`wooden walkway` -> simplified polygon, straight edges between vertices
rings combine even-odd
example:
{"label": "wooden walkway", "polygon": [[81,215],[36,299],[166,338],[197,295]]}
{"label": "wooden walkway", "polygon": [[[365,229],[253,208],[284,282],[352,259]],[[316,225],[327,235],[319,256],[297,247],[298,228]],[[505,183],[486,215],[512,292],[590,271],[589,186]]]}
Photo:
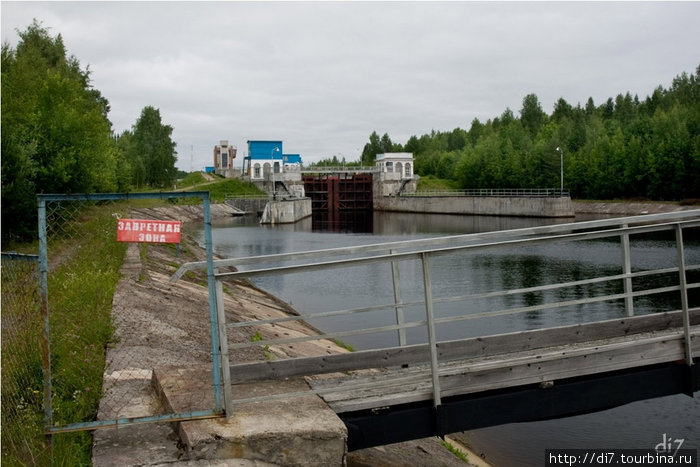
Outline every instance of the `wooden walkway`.
{"label": "wooden walkway", "polygon": [[[686,357],[685,340],[681,312],[669,312],[607,321],[497,335],[438,343],[439,361],[440,397],[450,397],[534,384],[547,389],[559,380],[674,362],[683,364]],[[258,380],[307,376],[311,391],[321,396],[336,413],[384,408],[434,399],[428,344],[324,356],[234,365],[230,366],[232,382],[237,383]],[[694,359],[700,358],[700,308],[690,310],[692,353]],[[301,396],[301,391],[288,396]]]}

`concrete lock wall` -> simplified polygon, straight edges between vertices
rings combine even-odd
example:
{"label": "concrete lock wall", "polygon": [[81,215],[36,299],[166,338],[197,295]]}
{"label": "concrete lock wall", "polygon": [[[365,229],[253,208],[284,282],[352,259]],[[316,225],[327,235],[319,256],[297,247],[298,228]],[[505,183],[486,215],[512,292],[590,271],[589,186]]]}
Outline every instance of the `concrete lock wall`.
{"label": "concrete lock wall", "polygon": [[574,210],[570,197],[545,198],[527,197],[471,197],[467,196],[425,197],[412,196],[408,197],[385,197],[375,197],[374,209],[379,210],[404,212],[503,216],[542,217],[574,217]]}
{"label": "concrete lock wall", "polygon": [[224,203],[246,213],[255,213],[262,212],[267,204],[268,200],[267,198],[232,198],[226,200]]}
{"label": "concrete lock wall", "polygon": [[312,215],[312,205],[310,197],[304,199],[269,201],[265,207],[263,213],[260,223],[265,224],[293,223]]}

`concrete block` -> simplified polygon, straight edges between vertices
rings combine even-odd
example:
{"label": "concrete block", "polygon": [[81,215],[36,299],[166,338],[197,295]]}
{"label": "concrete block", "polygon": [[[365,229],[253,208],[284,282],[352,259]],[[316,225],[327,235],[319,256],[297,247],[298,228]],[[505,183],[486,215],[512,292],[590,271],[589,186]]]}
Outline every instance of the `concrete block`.
{"label": "concrete block", "polygon": [[[347,434],[346,427],[333,411],[316,395],[310,395],[269,401],[236,403],[232,417],[226,418],[180,422],[178,428],[180,438],[187,450],[189,459],[223,460],[236,458],[263,461],[283,466],[298,467],[324,467],[343,466],[345,461]],[[183,401],[198,399],[192,395],[182,394],[190,390],[198,391],[207,386],[196,383],[207,378],[193,369],[189,372],[178,369],[174,370],[154,370],[154,377],[165,406],[176,412],[185,412],[192,409],[182,405]],[[233,386],[233,398],[238,399],[283,393],[305,391],[310,388],[302,378],[282,381],[267,381]],[[200,401],[211,397],[202,393]]]}

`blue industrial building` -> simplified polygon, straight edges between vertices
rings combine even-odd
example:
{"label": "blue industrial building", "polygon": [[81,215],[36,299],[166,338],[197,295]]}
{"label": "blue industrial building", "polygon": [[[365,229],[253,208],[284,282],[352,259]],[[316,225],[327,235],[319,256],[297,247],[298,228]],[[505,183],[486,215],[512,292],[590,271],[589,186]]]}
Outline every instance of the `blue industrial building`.
{"label": "blue industrial building", "polygon": [[271,174],[283,174],[289,172],[298,172],[302,162],[300,154],[284,154],[282,141],[272,140],[247,140],[248,148],[248,154],[244,161],[244,173],[249,176],[251,180],[262,180],[269,179]]}

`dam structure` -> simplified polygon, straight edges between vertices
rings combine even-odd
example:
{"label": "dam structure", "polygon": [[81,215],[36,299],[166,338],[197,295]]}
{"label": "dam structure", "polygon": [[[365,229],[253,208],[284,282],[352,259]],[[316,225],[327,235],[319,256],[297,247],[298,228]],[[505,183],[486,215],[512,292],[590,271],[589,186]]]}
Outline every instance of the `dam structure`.
{"label": "dam structure", "polygon": [[258,179],[250,178],[269,194],[270,199],[263,215],[261,223],[291,223],[314,214],[322,215],[324,219],[333,222],[345,213],[380,211],[466,215],[508,216],[525,217],[574,217],[574,208],[568,191],[560,189],[485,189],[442,191],[417,191],[419,177],[414,172],[414,162],[412,153],[387,153],[377,155],[375,166],[369,167],[346,166],[340,167],[312,167],[296,166],[282,173],[267,172]]}

